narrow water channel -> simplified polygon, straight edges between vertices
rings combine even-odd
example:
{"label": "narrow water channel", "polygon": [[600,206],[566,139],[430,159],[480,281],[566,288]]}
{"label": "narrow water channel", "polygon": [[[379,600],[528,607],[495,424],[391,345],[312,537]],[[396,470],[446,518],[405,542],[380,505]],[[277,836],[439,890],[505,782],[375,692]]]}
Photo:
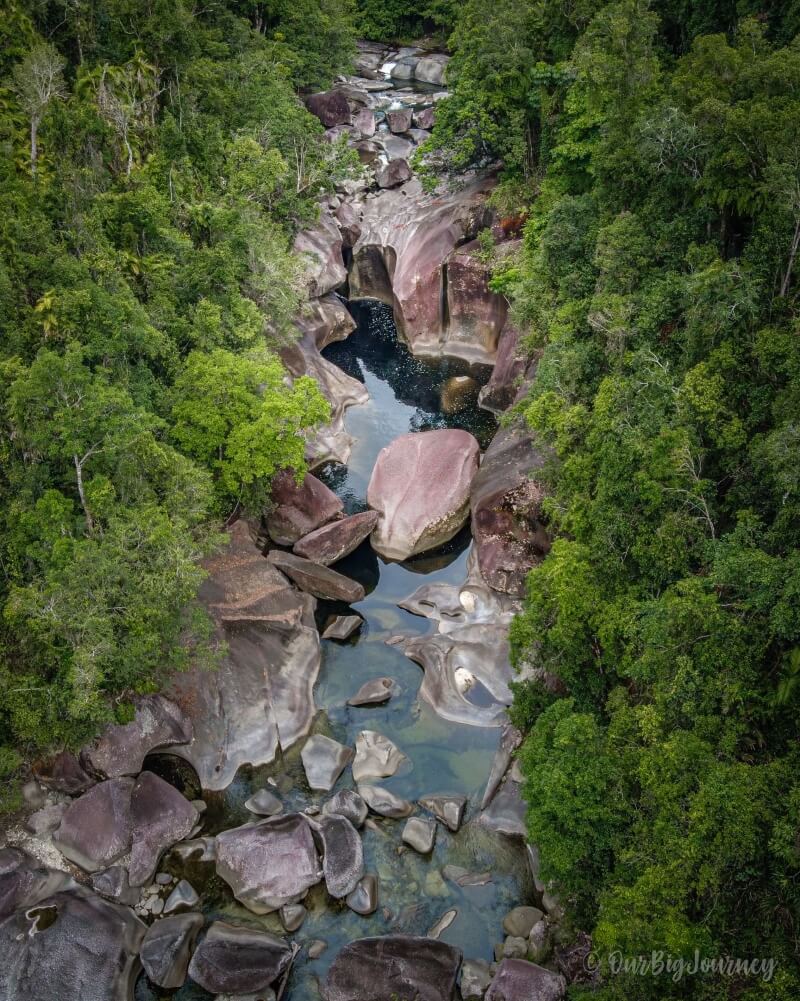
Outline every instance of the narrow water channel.
{"label": "narrow water channel", "polygon": [[[318,996],[318,983],[342,946],[357,938],[394,932],[425,935],[449,909],[458,913],[440,938],[462,949],[466,957],[492,960],[493,944],[502,939],[501,917],[531,895],[522,845],[468,821],[476,816],[498,740],[498,730],[450,723],[417,697],[423,670],[385,640],[396,634],[424,634],[432,624],[396,606],[423,583],[463,584],[471,538],[467,527],[440,550],[397,564],[381,560],[367,541],[335,568],[363,582],[368,597],[352,608],[365,619],[361,631],[345,643],[323,641],[323,664],[314,694],[320,710],[314,729],[352,747],[360,730],[373,729],[390,738],[409,757],[409,764],[380,784],[409,801],[432,794],[460,794],[469,797],[464,827],[455,835],[439,825],[433,855],[424,857],[401,844],[402,822],[377,818],[362,831],[366,869],[379,875],[380,901],[376,913],[362,918],[327,895],[323,884],[313,889],[305,902],[309,912],[300,932],[290,937],[302,942],[323,939],[328,948],[314,961],[301,950],[284,1001],[311,1001]],[[446,427],[464,428],[476,436],[484,449],[497,429],[494,417],[477,407],[477,393],[491,371],[452,359],[424,360],[413,357],[397,337],[390,308],[372,300],[351,304],[358,328],[347,340],[326,348],[325,356],[368,387],[370,402],[347,410],[346,424],[355,441],[349,466],[331,465],[317,472],[344,501],[348,514],[365,509],[368,478],[380,449],[402,434]],[[264,768],[242,771],[224,793],[210,797],[205,833],[212,834],[253,820],[244,800],[268,782],[275,784],[287,811],[321,805],[328,795],[309,791],[300,759],[301,742],[283,760]],[[213,864],[193,863],[192,882],[204,888],[204,907],[209,916],[258,926],[283,935],[276,913],[259,919],[236,902],[226,884],[213,874]],[[385,706],[351,708],[345,704],[364,682],[382,676],[395,678],[401,692]],[[210,997],[190,983],[173,995],[155,994],[140,981],[138,1000],[173,997],[178,1001]],[[352,610],[345,605],[320,601],[317,622],[322,628],[329,616]],[[456,866],[476,877],[471,885],[459,886],[447,866]],[[353,787],[348,768],[335,788]]]}

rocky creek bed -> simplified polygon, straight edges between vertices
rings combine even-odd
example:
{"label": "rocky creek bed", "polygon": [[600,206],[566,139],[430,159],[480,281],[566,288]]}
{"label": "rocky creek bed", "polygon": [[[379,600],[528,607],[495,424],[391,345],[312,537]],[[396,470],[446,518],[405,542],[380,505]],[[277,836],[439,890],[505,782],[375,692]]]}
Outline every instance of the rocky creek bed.
{"label": "rocky creek bed", "polygon": [[43,765],[26,791],[33,813],[0,850],[0,997],[18,1001],[65,995],[88,1001],[231,998],[296,1001],[389,1001],[393,998],[542,1001],[559,998],[581,969],[582,947],[561,947],[559,902],[539,880],[536,848],[525,843],[524,810],[513,756],[520,739],[505,717],[511,697],[507,634],[526,572],[547,547],[535,474],[543,459],[520,427],[498,427],[496,416],[512,402],[527,374],[503,302],[488,289],[486,268],[470,249],[480,227],[493,223],[486,201],[492,176],[473,177],[456,192],[424,193],[408,167],[407,154],[429,133],[447,58],[413,49],[392,52],[366,43],[360,50],[359,73],[308,101],[332,135],[347,134],[371,173],[325,202],[320,225],[298,238],[298,249],[308,254],[310,306],[284,359],[292,374],[315,374],[332,403],[333,423],[308,443],[313,472],[299,487],[290,473],[277,480],[272,508],[260,524],[236,522],[227,549],[209,560],[201,596],[228,648],[219,670],[181,674],[164,695],[141,698],[133,722],[112,728],[78,757],[65,754]]}

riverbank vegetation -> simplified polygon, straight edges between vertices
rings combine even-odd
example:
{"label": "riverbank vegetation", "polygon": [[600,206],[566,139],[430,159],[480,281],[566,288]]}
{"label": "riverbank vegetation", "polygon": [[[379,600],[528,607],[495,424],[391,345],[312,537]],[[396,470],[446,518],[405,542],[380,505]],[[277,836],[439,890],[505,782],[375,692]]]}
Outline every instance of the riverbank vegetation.
{"label": "riverbank vegetation", "polygon": [[527,734],[522,755],[531,839],[541,848],[542,864],[578,925],[591,930],[597,955],[666,953],[776,958],[778,971],[770,984],[734,978],[611,976],[598,995],[604,998],[796,998],[800,899],[800,549],[800,328],[800,57],[798,5],[618,2],[572,4],[468,1],[452,37],[454,97],[440,106],[429,162],[450,172],[498,159],[505,165],[501,190],[516,210],[529,211],[520,257],[496,279],[513,296],[516,318],[541,361],[521,414],[551,454],[546,512],[555,540],[549,556],[530,575],[524,612],[512,627],[516,664],[540,669],[551,684],[519,683],[514,715]]}
{"label": "riverbank vegetation", "polygon": [[202,575],[197,560],[214,545],[219,526],[243,503],[258,511],[277,467],[302,467],[302,430],[326,417],[327,405],[310,378],[288,387],[276,352],[305,296],[302,262],[291,251],[293,231],[316,216],[318,197],[350,169],[350,154],[321,140],[322,127],[296,97],[297,86],[326,84],[352,57],[354,28],[347,0],[270,5],[269,17],[234,1],[199,12],[189,3],[55,3],[11,2],[0,16],[0,420],[0,606],[0,774],[10,775],[26,753],[83,739],[105,720],[126,713],[118,697],[150,687],[159,675],[202,651],[208,632],[193,603]]}

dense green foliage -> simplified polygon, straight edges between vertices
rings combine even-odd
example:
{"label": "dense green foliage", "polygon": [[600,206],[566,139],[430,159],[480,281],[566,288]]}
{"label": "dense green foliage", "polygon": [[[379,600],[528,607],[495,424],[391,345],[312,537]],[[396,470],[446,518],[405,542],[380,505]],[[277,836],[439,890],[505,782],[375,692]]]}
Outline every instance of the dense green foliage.
{"label": "dense green foliage", "polygon": [[217,4],[201,13],[184,1],[7,3],[0,18],[0,202],[0,455],[0,566],[0,777],[15,770],[25,749],[80,739],[113,713],[128,693],[148,687],[163,672],[204,654],[209,630],[192,603],[203,575],[198,560],[220,538],[216,527],[241,508],[259,511],[277,468],[303,468],[303,430],[327,417],[327,405],[312,380],[299,378],[290,388],[275,349],[294,332],[292,322],[306,294],[302,263],[290,251],[295,228],[316,217],[318,197],[351,169],[350,153],[321,141],[322,128],[297,99],[295,86],[327,83],[350,59],[354,29],[348,0],[270,5],[269,19],[249,4]]}
{"label": "dense green foliage", "polygon": [[445,37],[451,32],[456,22],[457,6],[453,0],[381,0],[357,0],[357,12],[356,23],[362,36],[369,39],[391,42],[413,40],[427,32],[433,32]]}
{"label": "dense green foliage", "polygon": [[550,554],[530,575],[525,611],[514,623],[512,637],[517,665],[531,664],[563,683],[563,699],[530,682],[518,684],[514,717],[528,733],[522,752],[531,839],[539,844],[543,867],[578,924],[592,931],[596,953],[691,955],[774,956],[780,970],[769,987],[747,978],[609,976],[599,995],[605,998],[797,998],[797,921],[800,914],[800,753],[797,742],[800,689],[800,297],[800,45],[795,5],[618,2],[485,4],[467,0],[453,37],[455,94],[441,106],[428,168],[455,171],[480,162],[503,161],[502,195],[530,214],[519,259],[497,279],[514,296],[516,317],[542,358],[523,415],[552,454],[546,510],[555,540]]}

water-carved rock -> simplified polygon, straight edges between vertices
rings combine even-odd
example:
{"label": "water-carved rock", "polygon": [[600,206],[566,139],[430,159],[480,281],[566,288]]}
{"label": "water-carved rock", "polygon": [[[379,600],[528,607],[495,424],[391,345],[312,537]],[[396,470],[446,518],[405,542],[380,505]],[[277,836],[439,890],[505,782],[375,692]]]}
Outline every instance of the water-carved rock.
{"label": "water-carved rock", "polygon": [[356,752],[352,768],[354,780],[359,784],[373,780],[389,777],[395,774],[400,766],[408,760],[405,754],[389,739],[374,731],[364,730],[356,736]]}
{"label": "water-carved rock", "polygon": [[333,787],[346,766],[353,759],[353,750],[324,735],[312,735],[306,742],[301,752],[301,757],[309,786],[315,790],[330,791]]}
{"label": "water-carved rock", "polygon": [[363,798],[370,810],[382,816],[393,819],[400,819],[410,816],[414,811],[414,805],[408,801],[397,796],[381,786],[373,785],[360,785],[358,794]]}
{"label": "water-carved rock", "polygon": [[418,817],[412,817],[407,820],[402,833],[402,840],[416,851],[422,854],[428,854],[433,850],[437,828],[434,822]]}
{"label": "water-carved rock", "polygon": [[373,547],[385,558],[403,560],[441,545],[453,537],[468,518],[470,486],[478,470],[479,446],[474,437],[463,430],[447,429],[405,435],[396,439],[379,454],[368,485],[367,499],[370,506],[379,512],[380,517],[372,536]]}
{"label": "water-carved rock", "polygon": [[388,702],[399,688],[393,678],[383,677],[366,682],[347,702],[348,706],[357,707],[378,705]]}
{"label": "water-carved rock", "polygon": [[293,551],[298,555],[319,564],[328,566],[350,554],[365,540],[375,527],[379,515],[374,511],[365,511],[336,521],[320,528],[306,535],[295,544]]}
{"label": "water-carved rock", "polygon": [[452,831],[457,832],[462,824],[466,803],[466,796],[451,796],[439,795],[423,797],[419,800],[420,805],[434,816]]}
{"label": "water-carved rock", "polygon": [[320,881],[322,874],[312,833],[307,818],[299,814],[286,814],[223,832],[217,838],[217,872],[230,886],[236,898],[254,913],[262,914],[277,910],[286,904],[295,903],[302,899],[309,888]]}
{"label": "water-carved rock", "polygon": [[326,523],[339,516],[343,508],[343,502],[316,477],[308,472],[299,484],[292,470],[283,470],[273,478],[271,490],[271,508],[266,517],[267,529],[272,539],[279,545],[292,545]]}
{"label": "water-carved rock", "polygon": [[354,603],[364,599],[365,593],[363,586],[357,582],[325,566],[280,550],[272,550],[268,556],[269,562],[283,572],[303,590],[319,598]]}
{"label": "water-carved rock", "polygon": [[396,935],[368,938],[355,941],[340,951],[330,969],[323,991],[324,1001],[362,1001],[365,997],[373,1001],[394,1001],[398,998],[413,998],[417,1001],[450,1001],[454,996],[456,980],[462,958],[460,950],[435,940],[419,937]]}
{"label": "water-carved rock", "polygon": [[148,929],[140,948],[140,957],[146,974],[153,983],[163,988],[174,989],[181,987],[185,981],[192,952],[199,933],[203,926],[203,916],[198,913],[187,913],[159,919]]}
{"label": "water-carved rock", "polygon": [[322,639],[332,639],[343,641],[350,637],[362,627],[364,621],[359,615],[351,615],[347,616],[336,616],[330,624],[326,626],[322,634]]}
{"label": "water-carved rock", "polygon": [[192,957],[189,969],[190,977],[202,987],[214,994],[226,993],[236,995],[245,994],[266,989],[283,974],[292,961],[292,951],[284,940],[268,933],[224,922],[218,921],[213,923]]}
{"label": "water-carved rock", "polygon": [[323,804],[322,811],[323,815],[340,815],[346,818],[358,829],[363,825],[368,813],[368,808],[363,798],[357,793],[351,790],[341,790]]}

